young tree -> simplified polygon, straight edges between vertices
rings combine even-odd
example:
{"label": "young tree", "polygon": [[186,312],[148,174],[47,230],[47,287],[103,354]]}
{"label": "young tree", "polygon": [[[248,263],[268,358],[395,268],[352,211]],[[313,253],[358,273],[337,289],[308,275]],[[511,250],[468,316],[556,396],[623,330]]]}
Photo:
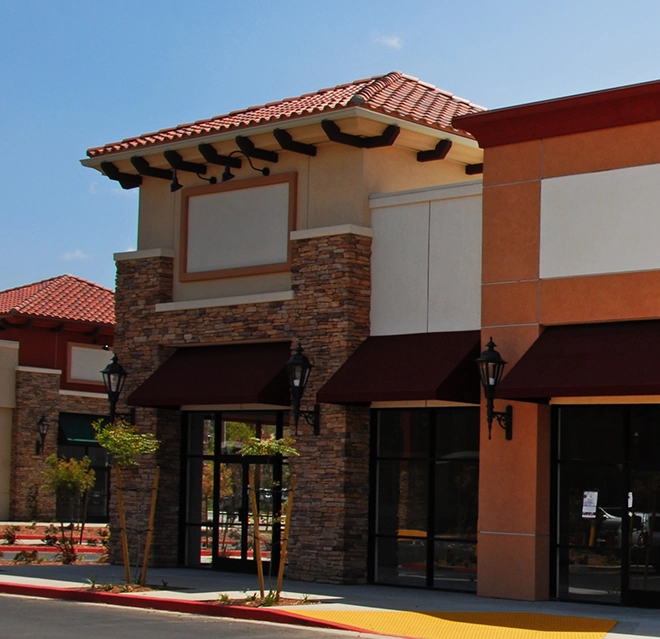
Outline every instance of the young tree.
{"label": "young tree", "polygon": [[[264,439],[250,437],[247,443],[240,451],[241,456],[261,456],[272,457],[279,456],[283,457],[300,456],[295,447],[295,440],[287,438],[276,439],[272,437]],[[279,600],[282,585],[284,566],[286,560],[292,507],[296,481],[294,474],[290,480],[288,499],[284,511],[274,516],[274,520],[281,521],[284,516],[285,526],[282,541],[276,593],[275,592],[276,601]],[[254,470],[250,464],[248,475],[252,504],[255,559],[257,567],[261,596],[264,597],[264,581],[263,568],[261,560],[261,544],[258,506],[255,487]]]}
{"label": "young tree", "polygon": [[89,489],[95,484],[95,472],[90,467],[90,459],[85,456],[82,460],[59,458],[54,453],[46,459],[46,469],[42,474],[45,480],[43,487],[54,494],[59,501],[63,511],[68,504],[70,525],[68,539],[65,530],[64,516],[61,522],[61,539],[58,543],[63,564],[75,563],[77,557],[74,539],[74,529],[75,509]]}
{"label": "young tree", "polygon": [[[101,419],[93,423],[98,443],[110,453],[113,466],[115,471],[121,532],[123,559],[127,585],[130,585],[130,565],[123,493],[123,488],[121,472],[122,468],[140,465],[136,458],[142,455],[154,453],[158,450],[160,442],[152,433],[140,433],[137,427],[126,420],[120,418],[111,423]],[[155,502],[156,487],[158,478],[158,467],[156,473],[154,490],[152,494],[152,504],[149,528],[145,554],[145,565],[143,570],[141,582],[145,582],[146,574],[146,565],[148,557]]]}

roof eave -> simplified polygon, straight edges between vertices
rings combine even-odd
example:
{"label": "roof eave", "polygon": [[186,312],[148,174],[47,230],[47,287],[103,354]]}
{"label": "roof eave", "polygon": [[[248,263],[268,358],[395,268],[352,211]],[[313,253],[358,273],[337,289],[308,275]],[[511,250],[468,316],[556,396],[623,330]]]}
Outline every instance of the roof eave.
{"label": "roof eave", "polygon": [[247,124],[216,133],[191,136],[181,140],[138,146],[129,150],[104,153],[97,156],[80,159],[81,165],[92,168],[100,168],[101,162],[127,160],[138,153],[142,155],[189,148],[199,142],[210,144],[234,139],[239,132],[249,130],[252,136],[271,132],[276,128],[288,129],[320,123],[324,120],[340,120],[352,117],[360,117],[388,124],[396,124],[404,129],[425,134],[438,139],[447,138],[454,143],[478,149],[478,142],[468,134],[456,129],[421,123],[415,120],[387,114],[364,106],[346,106],[309,115],[297,115],[271,121],[266,124]]}
{"label": "roof eave", "polygon": [[660,119],[660,81],[645,83],[498,109],[455,117],[452,122],[454,126],[471,133],[483,148],[535,140],[648,122]]}
{"label": "roof eave", "polygon": [[8,312],[0,313],[0,319],[17,320],[33,320],[41,322],[48,322],[57,325],[62,323],[80,328],[91,327],[102,329],[106,328],[113,333],[115,328],[115,323],[103,322],[97,322],[89,320],[79,320],[45,315],[17,312],[14,308]]}

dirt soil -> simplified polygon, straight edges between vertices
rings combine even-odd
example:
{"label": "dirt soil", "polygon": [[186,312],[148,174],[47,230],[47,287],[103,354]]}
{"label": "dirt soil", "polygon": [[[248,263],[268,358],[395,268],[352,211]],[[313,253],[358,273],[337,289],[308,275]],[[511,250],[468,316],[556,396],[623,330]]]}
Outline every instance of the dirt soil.
{"label": "dirt soil", "polygon": [[247,599],[243,598],[237,599],[230,599],[226,601],[208,602],[216,605],[225,606],[259,607],[286,606],[303,605],[306,603],[318,603],[316,602],[307,602],[300,599],[287,598],[281,597],[276,604],[264,604],[264,599],[259,597],[255,599]]}

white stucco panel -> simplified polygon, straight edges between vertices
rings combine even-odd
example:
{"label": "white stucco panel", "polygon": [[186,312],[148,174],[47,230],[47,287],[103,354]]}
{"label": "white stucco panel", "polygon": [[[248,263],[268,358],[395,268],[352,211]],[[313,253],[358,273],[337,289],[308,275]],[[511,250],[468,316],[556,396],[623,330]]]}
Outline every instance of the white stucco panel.
{"label": "white stucco panel", "polygon": [[373,227],[372,270],[371,335],[379,335],[468,330],[479,329],[481,319],[481,241],[482,199],[480,184],[468,187],[443,188],[441,192],[431,191],[380,196],[372,201],[372,223]]}
{"label": "white stucco panel", "polygon": [[482,234],[482,197],[480,195],[431,202],[429,274],[429,307],[428,332],[468,330],[478,330],[481,326],[481,256]]}
{"label": "white stucco panel", "polygon": [[660,164],[644,166],[542,180],[541,201],[540,256],[540,277],[548,278],[660,269]]}
{"label": "white stucco panel", "polygon": [[101,372],[111,361],[114,354],[112,350],[104,350],[103,348],[86,345],[80,345],[70,346],[70,356],[69,381],[77,381],[99,383],[103,383],[103,378]]}
{"label": "white stucco panel", "polygon": [[289,183],[282,183],[190,197],[189,206],[188,249],[188,272],[199,272],[287,262],[288,256],[289,214]]}
{"label": "white stucco panel", "polygon": [[372,217],[372,225],[374,233],[372,249],[371,335],[380,335],[425,332],[427,328],[428,248],[429,216],[429,202],[399,206],[375,210]]}

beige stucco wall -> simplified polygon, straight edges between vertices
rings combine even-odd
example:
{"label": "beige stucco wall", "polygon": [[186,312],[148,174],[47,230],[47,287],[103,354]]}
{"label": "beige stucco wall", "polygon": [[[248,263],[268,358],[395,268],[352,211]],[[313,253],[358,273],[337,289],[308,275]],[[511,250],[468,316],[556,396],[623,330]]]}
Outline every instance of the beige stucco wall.
{"label": "beige stucco wall", "polygon": [[[328,141],[319,124],[290,130],[295,140],[316,144],[317,156],[313,157],[281,150],[270,133],[249,136],[257,148],[276,150],[279,156],[278,163],[267,163],[256,159],[252,162],[258,169],[267,165],[273,175],[294,172],[297,176],[297,205],[295,230],[331,227],[348,224],[364,227],[371,227],[370,195],[470,181],[476,178],[465,174],[465,164],[482,162],[481,152],[473,142],[455,143],[445,160],[420,163],[416,159],[417,150],[433,149],[440,133],[434,131],[411,131],[403,128],[394,146],[366,150]],[[204,281],[182,282],[178,279],[183,190],[171,194],[168,180],[145,178],[140,191],[138,234],[138,250],[157,249],[172,249],[175,253],[172,301],[186,301],[288,291],[291,287],[291,278],[288,272],[225,278]],[[363,135],[377,135],[385,128],[386,124],[354,117],[337,121],[344,132]],[[251,179],[260,175],[251,169],[246,159],[242,158],[243,168],[231,170],[235,176],[232,185],[243,179]],[[178,172],[177,178],[184,187],[203,187],[203,182],[193,173]],[[237,149],[233,139],[213,144],[219,154],[226,155]],[[194,141],[189,150],[180,150],[185,159],[196,162],[204,162]],[[208,164],[206,177],[214,176],[220,182],[224,167]],[[161,153],[148,156],[151,165],[166,167]]]}
{"label": "beige stucco wall", "polygon": [[12,419],[15,402],[15,386],[16,368],[18,364],[19,342],[0,340],[0,520],[7,520],[9,517],[11,446]]}

